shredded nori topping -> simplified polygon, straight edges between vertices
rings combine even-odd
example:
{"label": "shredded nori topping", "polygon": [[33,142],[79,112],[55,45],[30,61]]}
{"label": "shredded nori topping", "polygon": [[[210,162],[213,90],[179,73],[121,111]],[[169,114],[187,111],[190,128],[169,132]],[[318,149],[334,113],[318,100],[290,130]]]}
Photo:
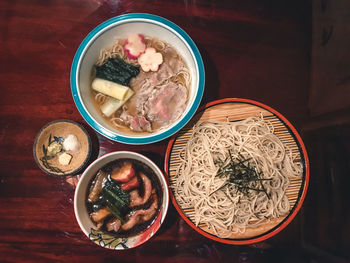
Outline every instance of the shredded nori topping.
{"label": "shredded nori topping", "polygon": [[[224,188],[232,184],[238,193],[239,192],[246,196],[249,196],[250,191],[264,192],[268,199],[270,197],[262,182],[265,181],[269,181],[272,179],[263,179],[262,174],[257,172],[256,168],[252,167],[250,162],[249,162],[251,158],[244,158],[240,153],[238,158],[233,158],[230,150],[228,156],[230,162],[228,164],[220,166],[219,170],[216,176],[220,177],[224,175],[227,179],[226,183],[218,189],[215,192]],[[226,163],[227,159],[226,160],[222,163]]]}

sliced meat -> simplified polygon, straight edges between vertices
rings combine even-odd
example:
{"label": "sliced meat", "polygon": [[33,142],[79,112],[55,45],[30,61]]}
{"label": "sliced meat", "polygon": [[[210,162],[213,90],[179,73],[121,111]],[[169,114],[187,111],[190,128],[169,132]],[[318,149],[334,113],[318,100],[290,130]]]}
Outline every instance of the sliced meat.
{"label": "sliced meat", "polygon": [[119,118],[121,119],[123,123],[126,123],[128,120],[128,116],[130,115],[128,111],[128,108],[124,106],[123,105],[122,111]]}
{"label": "sliced meat", "polygon": [[135,226],[136,225],[140,224],[149,220],[153,217],[154,217],[158,208],[158,200],[157,196],[154,191],[152,198],[152,203],[148,209],[146,209],[138,210],[132,214],[130,214],[128,220],[121,227],[121,229],[125,231],[129,230]]}
{"label": "sliced meat", "polygon": [[151,125],[149,121],[143,116],[139,116],[138,118],[140,126],[142,129],[142,130],[146,131],[151,132]]}
{"label": "sliced meat", "polygon": [[112,231],[112,230],[116,232],[118,232],[120,228],[121,224],[121,221],[119,219],[113,218],[111,219],[106,223],[106,227],[108,231]]}
{"label": "sliced meat", "polygon": [[140,224],[141,222],[142,211],[145,211],[143,210],[137,210],[134,214],[130,216],[126,223],[124,223],[121,227],[121,229],[125,231],[129,230],[135,226],[136,225]]}
{"label": "sliced meat", "polygon": [[181,85],[170,82],[170,83],[163,86],[156,91],[158,92],[154,92],[147,102],[146,106],[149,110],[146,115],[149,120],[157,123],[161,126],[167,125],[179,118],[184,111],[186,106],[187,96],[187,89]]}
{"label": "sliced meat", "polygon": [[156,74],[152,74],[150,78],[149,79],[149,85],[154,86],[156,86],[175,75],[174,71],[170,66],[168,63],[163,63],[160,67]]}
{"label": "sliced meat", "polygon": [[183,62],[179,58],[174,49],[167,47],[162,53],[164,57],[164,60],[160,67],[158,71],[154,72],[147,72],[141,71],[135,78],[131,79],[130,84],[134,91],[138,91],[142,88],[140,87],[147,88],[150,86],[154,87],[162,83],[166,80],[178,74],[179,71],[184,68]]}
{"label": "sliced meat", "polygon": [[130,202],[129,207],[133,207],[142,205],[146,203],[149,199],[151,195],[152,190],[152,186],[151,181],[144,173],[140,172],[140,177],[142,180],[144,189],[144,193],[142,197],[140,195],[138,190],[136,189],[130,192]]}
{"label": "sliced meat", "polygon": [[129,124],[130,129],[132,129],[134,131],[144,131],[151,132],[152,130],[150,122],[143,116],[134,116],[128,115],[127,119],[127,123]]}
{"label": "sliced meat", "polygon": [[103,224],[104,221],[106,217],[110,215],[110,211],[106,208],[102,208],[97,211],[90,214],[92,215],[90,215],[93,221],[97,224],[97,228],[100,228]]}
{"label": "sliced meat", "polygon": [[142,131],[142,129],[139,123],[138,118],[139,117],[136,117],[129,115],[127,119],[127,120],[129,124],[129,128],[130,126],[131,130],[136,131]]}
{"label": "sliced meat", "polygon": [[157,72],[140,72],[137,77],[133,78],[130,83],[131,88],[136,92],[124,106],[120,118],[124,124],[134,131],[142,132],[143,131],[151,132],[152,130],[162,128],[177,120],[185,110],[187,98],[187,91],[186,87],[174,83],[170,79],[178,74],[185,67],[183,60],[179,58],[177,53],[173,48],[168,46],[162,52],[164,57],[164,61]]}
{"label": "sliced meat", "polygon": [[151,219],[155,214],[158,208],[158,199],[157,195],[154,190],[152,196],[152,203],[148,209],[146,210],[140,210],[144,212],[142,212],[142,218],[143,222],[145,222]]}
{"label": "sliced meat", "polygon": [[131,79],[130,82],[130,87],[137,93],[140,89],[150,77],[150,74],[153,74],[149,72],[148,73],[141,71],[140,72],[136,77]]}
{"label": "sliced meat", "polygon": [[93,221],[97,223],[103,220],[109,215],[110,215],[110,211],[106,208],[102,208],[98,210],[99,211],[93,212],[91,215],[91,219],[92,217]]}
{"label": "sliced meat", "polygon": [[176,75],[179,71],[183,69],[185,65],[184,64],[182,59],[180,59],[175,49],[171,48],[172,47],[167,47],[164,51],[163,53],[164,59],[167,63],[171,69],[174,75]]}
{"label": "sliced meat", "polygon": [[159,92],[150,99],[148,108],[149,107],[150,109],[148,113],[148,117],[153,121],[158,121],[165,122],[170,120],[171,116],[171,112],[169,112],[168,104],[170,100],[174,95],[175,89],[165,88],[164,89],[160,89]]}

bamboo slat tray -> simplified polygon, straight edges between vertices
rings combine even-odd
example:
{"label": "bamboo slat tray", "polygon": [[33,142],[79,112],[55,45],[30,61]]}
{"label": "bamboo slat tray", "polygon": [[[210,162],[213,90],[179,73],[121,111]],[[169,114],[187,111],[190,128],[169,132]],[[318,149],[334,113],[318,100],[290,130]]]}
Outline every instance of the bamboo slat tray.
{"label": "bamboo slat tray", "polygon": [[[200,233],[207,237],[220,242],[232,244],[249,244],[262,241],[276,234],[288,225],[300,209],[306,194],[309,178],[309,164],[306,150],[301,138],[293,126],[280,113],[265,105],[255,101],[244,99],[223,99],[208,104],[201,108],[187,125],[181,131],[171,138],[167,149],[165,161],[165,169],[168,179],[172,202],[184,220],[193,228]],[[228,238],[219,238],[209,229],[204,225],[195,226],[194,221],[194,213],[193,208],[184,206],[176,200],[174,193],[174,178],[179,162],[179,156],[180,152],[185,146],[191,133],[193,125],[199,121],[236,121],[245,119],[249,117],[260,116],[262,115],[265,120],[269,121],[274,127],[274,134],[290,149],[297,155],[296,161],[301,163],[303,168],[303,173],[301,179],[292,179],[287,189],[286,194],[290,202],[291,210],[287,216],[274,219],[270,219],[261,226],[253,228],[247,228],[245,232],[240,234],[233,234]]]}

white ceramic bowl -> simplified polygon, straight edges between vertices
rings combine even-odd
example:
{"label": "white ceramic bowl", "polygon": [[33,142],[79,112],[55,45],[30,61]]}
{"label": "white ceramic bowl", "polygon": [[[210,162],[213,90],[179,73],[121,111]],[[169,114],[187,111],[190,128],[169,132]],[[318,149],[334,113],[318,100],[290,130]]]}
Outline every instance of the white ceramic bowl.
{"label": "white ceramic bowl", "polygon": [[[147,144],[162,140],[172,135],[178,131],[189,121],[196,111],[201,101],[204,89],[205,75],[203,63],[201,56],[196,46],[190,37],[179,27],[175,24],[161,17],[149,14],[137,13],[133,13],[115,17],[106,21],[98,26],[83,40],[76,53],[72,64],[71,73],[71,87],[72,93],[76,106],[83,117],[91,127],[101,134],[112,140],[129,144]],[[139,33],[160,39],[165,41],[171,45],[181,54],[190,70],[192,78],[188,104],[181,118],[166,129],[161,130],[157,132],[146,134],[132,134],[119,131],[110,125],[97,111],[93,103],[90,92],[91,75],[91,71],[99,55],[100,50],[111,46],[117,38],[124,38],[133,33]]]}
{"label": "white ceramic bowl", "polygon": [[[97,159],[89,165],[82,175],[75,191],[74,200],[74,210],[77,221],[81,229],[87,237],[95,243],[102,247],[116,250],[132,248],[142,244],[151,238],[158,230],[165,219],[169,203],[169,194],[167,182],[163,174],[156,164],[146,157],[138,153],[126,151],[115,152],[109,153]],[[150,168],[158,178],[162,189],[162,203],[159,212],[154,221],[145,231],[135,236],[124,238],[116,238],[113,234],[100,231],[96,227],[89,216],[86,204],[87,192],[89,184],[92,179],[101,168],[107,164],[118,159],[132,159],[141,162]]]}

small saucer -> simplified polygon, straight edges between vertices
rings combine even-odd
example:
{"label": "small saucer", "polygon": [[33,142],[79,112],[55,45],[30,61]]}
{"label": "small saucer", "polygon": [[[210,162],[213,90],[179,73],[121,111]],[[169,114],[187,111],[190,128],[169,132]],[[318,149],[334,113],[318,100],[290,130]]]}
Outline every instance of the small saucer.
{"label": "small saucer", "polygon": [[[34,143],[33,150],[34,158],[40,169],[46,173],[54,176],[61,175],[63,176],[74,175],[84,168],[87,164],[91,155],[92,145],[90,137],[83,126],[71,120],[57,120],[47,124],[41,129],[36,138]],[[74,135],[77,140],[78,144],[77,148],[75,150],[62,148],[64,140],[70,135]],[[58,150],[55,152],[48,151],[48,146],[52,144],[52,143],[59,144]],[[69,155],[70,161],[65,164],[59,160],[61,155]]]}

